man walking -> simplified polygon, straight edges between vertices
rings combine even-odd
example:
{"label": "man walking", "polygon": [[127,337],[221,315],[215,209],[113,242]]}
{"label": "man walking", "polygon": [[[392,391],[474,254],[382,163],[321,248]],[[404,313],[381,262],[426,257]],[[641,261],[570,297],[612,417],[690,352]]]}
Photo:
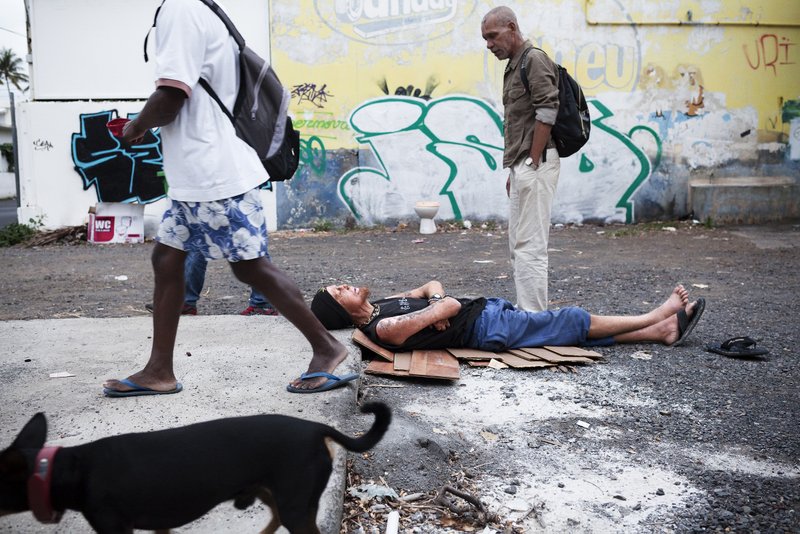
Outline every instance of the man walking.
{"label": "man walking", "polygon": [[[225,106],[232,110],[238,91],[238,48],[223,22],[208,6],[196,0],[166,0],[161,6],[155,31],[156,88],[137,117],[125,125],[122,141],[133,144],[151,128],[161,126],[164,165],[172,203],[163,216],[152,257],[155,280],[153,307],[154,332],[150,357],[144,368],[125,379],[106,381],[104,392],[108,397],[177,393],[182,389],[173,372],[173,351],[184,294],[184,263],[188,251],[198,252],[210,259],[226,258],[238,279],[266,295],[277,310],[302,332],[311,345],[313,354],[307,373],[291,383],[299,390],[314,390],[329,382],[327,376],[347,357],[347,349],[326,330],[306,305],[297,285],[267,259],[268,245],[267,231],[258,186],[269,178],[255,151],[237,136],[231,122],[212,98],[198,82],[201,77],[211,85]],[[236,332],[230,332],[230,343],[236,343]]]}
{"label": "man walking", "polygon": [[[506,187],[510,199],[509,216],[509,245],[514,276],[518,308],[530,311],[546,311],[548,303],[548,246],[551,210],[560,171],[560,160],[550,133],[558,112],[558,66],[544,53],[523,37],[513,10],[504,6],[491,9],[482,20],[481,31],[489,50],[500,60],[508,60],[505,70],[503,88],[504,122],[504,147],[503,167],[509,169]],[[520,64],[524,56],[530,92],[525,88],[520,75]]]}

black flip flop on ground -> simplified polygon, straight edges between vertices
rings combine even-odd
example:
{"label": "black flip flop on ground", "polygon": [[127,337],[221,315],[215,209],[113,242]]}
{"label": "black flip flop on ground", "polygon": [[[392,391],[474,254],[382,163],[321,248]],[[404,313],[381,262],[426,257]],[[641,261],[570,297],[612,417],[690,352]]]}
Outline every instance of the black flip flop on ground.
{"label": "black flip flop on ground", "polygon": [[691,333],[697,324],[704,311],[705,305],[705,299],[701,297],[696,300],[695,305],[692,312],[692,316],[689,318],[685,310],[680,310],[677,314],[679,333],[679,339],[669,347],[674,347],[682,345]]}
{"label": "black flip flop on ground", "polygon": [[752,358],[765,355],[769,353],[768,349],[756,348],[757,342],[748,336],[739,336],[727,340],[721,343],[709,344],[706,348],[708,351],[730,357],[739,358]]}

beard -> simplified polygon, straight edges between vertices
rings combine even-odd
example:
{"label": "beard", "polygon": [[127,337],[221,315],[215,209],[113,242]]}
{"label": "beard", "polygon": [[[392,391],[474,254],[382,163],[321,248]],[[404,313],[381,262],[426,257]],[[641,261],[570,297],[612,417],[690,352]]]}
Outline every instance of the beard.
{"label": "beard", "polygon": [[359,290],[359,296],[361,297],[362,301],[363,302],[367,302],[370,296],[371,296],[371,292],[369,288],[367,287],[360,287]]}

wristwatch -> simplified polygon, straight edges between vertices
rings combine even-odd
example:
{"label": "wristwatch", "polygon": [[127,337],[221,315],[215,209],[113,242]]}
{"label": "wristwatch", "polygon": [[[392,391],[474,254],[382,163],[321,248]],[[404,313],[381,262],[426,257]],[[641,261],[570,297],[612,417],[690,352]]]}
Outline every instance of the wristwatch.
{"label": "wristwatch", "polygon": [[533,159],[532,157],[528,157],[524,162],[525,165],[528,166],[532,166],[533,164]]}

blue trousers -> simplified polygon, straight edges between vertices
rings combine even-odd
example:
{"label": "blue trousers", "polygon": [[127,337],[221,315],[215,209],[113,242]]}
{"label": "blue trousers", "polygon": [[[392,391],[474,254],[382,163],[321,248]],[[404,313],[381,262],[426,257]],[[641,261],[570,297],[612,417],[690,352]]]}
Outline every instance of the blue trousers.
{"label": "blue trousers", "polygon": [[511,349],[527,347],[591,345],[613,345],[613,337],[599,339],[587,340],[590,323],[590,314],[581,308],[573,307],[536,312],[532,312],[516,309],[511,302],[497,298],[488,298],[486,307],[476,321],[467,344],[469,348],[496,352]]}
{"label": "blue trousers", "polygon": [[[185,290],[184,304],[195,307],[203,288],[207,266],[207,260],[201,252],[191,251],[187,253],[184,266]],[[265,308],[272,307],[268,299],[254,288],[252,286],[249,301],[250,306]],[[268,252],[265,259],[270,260]]]}

